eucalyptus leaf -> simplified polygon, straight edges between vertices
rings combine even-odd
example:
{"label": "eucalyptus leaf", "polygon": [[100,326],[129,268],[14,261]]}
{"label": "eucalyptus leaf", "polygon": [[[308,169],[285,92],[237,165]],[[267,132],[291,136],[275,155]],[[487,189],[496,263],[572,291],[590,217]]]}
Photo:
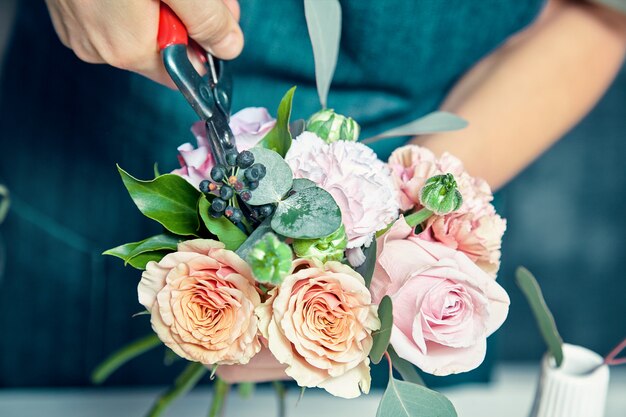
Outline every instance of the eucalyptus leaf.
{"label": "eucalyptus leaf", "polygon": [[225,217],[215,218],[209,215],[210,202],[203,196],[199,198],[198,207],[198,211],[203,222],[206,227],[211,233],[217,237],[219,241],[223,243],[228,250],[235,250],[239,248],[243,242],[247,239],[247,235]]}
{"label": "eucalyptus leaf", "polygon": [[138,208],[145,216],[158,222],[171,232],[178,235],[195,235],[199,225],[197,213],[197,201],[201,193],[180,176],[172,174],[165,174],[149,181],[138,180],[118,166],[118,170],[131,197]]}
{"label": "eucalyptus leaf", "polygon": [[292,87],[284,96],[281,101],[278,107],[276,124],[274,126],[266,135],[257,146],[260,146],[273,151],[284,157],[291,146],[292,136],[289,125],[292,107],[293,97],[296,87]]}
{"label": "eucalyptus leaf", "polygon": [[392,301],[389,296],[385,295],[382,299],[378,307],[378,314],[381,324],[381,328],[373,333],[373,344],[370,353],[370,359],[374,364],[378,364],[381,360],[389,345],[393,323],[393,310]]}
{"label": "eucalyptus leaf", "polygon": [[530,271],[523,267],[519,267],[516,272],[516,281],[518,286],[522,291],[528,302],[535,318],[541,334],[548,347],[550,354],[554,357],[557,367],[561,366],[563,359],[563,341],[558,331],[554,318],[547,305],[544,298],[540,287],[536,279]]}
{"label": "eucalyptus leaf", "polygon": [[8,188],[0,183],[0,224],[2,224],[8,212],[10,205],[10,196]]}
{"label": "eucalyptus leaf", "polygon": [[327,98],[337,61],[341,34],[341,23],[342,15],[341,6],[338,0],[328,0],[324,1],[314,0],[304,0],[305,11],[305,15],[312,46],[315,64],[316,83],[321,105],[325,109],[327,106]]}
{"label": "eucalyptus leaf", "polygon": [[408,361],[400,357],[395,351],[391,345],[390,345],[387,350],[392,362],[394,368],[401,376],[404,381],[420,385],[425,386],[425,384],[423,380],[417,371],[414,365]]}
{"label": "eucalyptus leaf", "polygon": [[269,218],[264,220],[240,246],[236,251],[237,255],[243,259],[247,259],[249,253],[259,240],[261,240],[267,233],[272,231],[270,224],[272,218]]}
{"label": "eucalyptus leaf", "polygon": [[274,231],[283,236],[298,239],[315,239],[325,237],[336,231],[341,225],[341,212],[332,196],[326,191],[318,187],[310,187],[294,193],[284,200],[280,201],[272,218],[271,226]]}
{"label": "eucalyptus leaf", "polygon": [[308,179],[304,178],[298,178],[293,180],[292,189],[294,191],[301,191],[308,188],[316,187],[316,184],[312,181]]}
{"label": "eucalyptus leaf", "polygon": [[436,111],[404,125],[389,130],[370,138],[363,140],[362,143],[368,144],[391,137],[410,136],[459,130],[464,128],[469,124],[465,120],[449,112]]}
{"label": "eucalyptus leaf", "polygon": [[379,417],[457,417],[456,410],[450,401],[443,395],[422,386],[403,381],[398,380],[390,376],[389,382],[379,405],[376,416]]}
{"label": "eucalyptus leaf", "polygon": [[373,239],[369,247],[365,247],[363,251],[366,258],[364,263],[355,269],[357,273],[358,273],[364,278],[366,286],[369,288],[374,272],[376,264],[377,250],[377,243],[376,239]]}
{"label": "eucalyptus leaf", "polygon": [[260,180],[258,188],[251,191],[251,199],[246,203],[255,206],[279,202],[291,188],[293,183],[293,174],[290,167],[279,154],[271,150],[260,147],[256,147],[250,150],[253,154],[255,158],[255,163],[263,164],[266,168],[266,176]]}

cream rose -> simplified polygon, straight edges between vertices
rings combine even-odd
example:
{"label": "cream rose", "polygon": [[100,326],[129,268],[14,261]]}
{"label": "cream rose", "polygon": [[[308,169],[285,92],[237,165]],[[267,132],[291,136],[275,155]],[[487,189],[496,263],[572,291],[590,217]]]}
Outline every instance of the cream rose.
{"label": "cream rose", "polygon": [[177,252],[166,255],[160,262],[149,262],[138,286],[139,301],[151,314],[152,327],[162,341],[179,356],[208,365],[221,364],[246,364],[262,347],[257,336],[258,320],[254,313],[261,300],[256,288],[252,273],[247,264],[233,252],[225,249],[220,241],[197,239],[179,243]]}
{"label": "cream rose", "polygon": [[262,334],[268,339],[269,348],[278,361],[288,366],[285,372],[301,386],[322,388],[335,396],[353,398],[369,391],[371,380],[368,355],[372,346],[371,332],[381,327],[376,312],[376,307],[371,304],[371,297],[362,277],[351,268],[338,262],[320,263],[316,261],[300,259],[294,262],[295,271],[287,276],[281,285],[270,292],[270,298],[257,309]]}

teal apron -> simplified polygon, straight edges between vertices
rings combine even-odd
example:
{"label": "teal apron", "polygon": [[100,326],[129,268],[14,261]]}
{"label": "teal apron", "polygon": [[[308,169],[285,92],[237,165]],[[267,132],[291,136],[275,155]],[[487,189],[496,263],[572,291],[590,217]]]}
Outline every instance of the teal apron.
{"label": "teal apron", "polygon": [[[113,68],[82,63],[55,37],[42,1],[22,0],[0,87],[0,179],[12,192],[13,207],[0,232],[7,267],[0,274],[0,387],[86,385],[92,368],[111,351],[151,330],[147,316],[130,317],[141,309],[135,292],[140,272],[99,254],[107,248],[158,233],[160,228],[140,215],[125,192],[115,168],[115,162],[139,177],[150,178],[155,161],[163,173],[176,168],[176,146],[193,139],[188,129],[196,117],[179,94],[134,75]],[[471,66],[533,20],[541,9],[542,0],[408,0],[402,1],[344,0],[341,50],[328,104],[362,124],[363,138],[435,110],[450,89]],[[231,64],[235,85],[233,101],[235,110],[248,106],[266,106],[273,113],[286,89],[297,84],[293,117],[305,117],[320,108],[314,82],[314,66],[301,0],[273,2],[241,0],[242,26],[247,39],[243,55]],[[166,383],[180,368],[180,364],[161,368],[162,349],[130,363],[110,379],[112,384]],[[399,138],[375,145],[381,159],[405,141]],[[453,378],[486,381],[490,360],[478,371]]]}

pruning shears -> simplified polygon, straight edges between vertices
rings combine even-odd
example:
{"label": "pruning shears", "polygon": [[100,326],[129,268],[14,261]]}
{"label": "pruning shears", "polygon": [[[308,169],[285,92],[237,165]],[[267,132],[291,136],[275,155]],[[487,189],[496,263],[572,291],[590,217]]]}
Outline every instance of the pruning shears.
{"label": "pruning shears", "polygon": [[[228,124],[231,104],[230,97],[232,90],[232,82],[223,61],[216,58],[202,49],[199,45],[189,38],[186,27],[169,6],[161,1],[157,42],[166,69],[175,84],[196,113],[205,123],[209,144],[214,158],[217,164],[226,166],[228,154],[237,154],[235,138]],[[201,76],[196,70],[190,61],[188,55],[188,46],[193,53],[197,54],[207,71],[206,76]]]}

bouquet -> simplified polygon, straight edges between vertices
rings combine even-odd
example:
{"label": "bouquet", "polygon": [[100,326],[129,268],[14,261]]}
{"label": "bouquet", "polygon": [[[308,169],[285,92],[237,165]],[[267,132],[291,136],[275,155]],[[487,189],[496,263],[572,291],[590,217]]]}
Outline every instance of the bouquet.
{"label": "bouquet", "polygon": [[[334,63],[318,74],[317,84],[323,109],[303,121],[290,121],[295,86],[284,95],[274,120],[265,108],[246,108],[232,115],[229,122],[237,148],[218,165],[202,122],[191,127],[198,145],[187,143],[178,148],[181,169],[141,181],[118,167],[123,183],[140,212],[163,226],[164,233],[105,251],[142,271],[137,298],[149,316],[154,333],[115,354],[94,372],[96,383],[103,380],[124,361],[164,343],[171,355],[190,362],[169,390],[160,397],[148,415],[158,416],[172,400],[193,387],[208,371],[216,381],[212,415],[218,415],[228,385],[290,380],[304,388],[320,388],[335,396],[352,399],[371,391],[370,366],[385,358],[389,365],[389,381],[378,410],[378,416],[457,416],[452,404],[442,395],[425,387],[415,368],[438,376],[470,371],[480,365],[486,353],[486,338],[498,329],[508,314],[509,297],[495,279],[499,266],[501,241],[506,225],[491,203],[492,194],[488,184],[468,174],[460,160],[447,153],[440,157],[414,144],[396,149],[385,164],[360,140],[358,122],[324,107]],[[466,123],[451,114],[437,112],[372,139],[460,128]],[[310,12],[323,2],[305,2],[311,39],[320,39],[319,26],[309,22],[327,14]],[[325,57],[313,41],[316,64]],[[402,380],[392,375],[395,368]]]}

